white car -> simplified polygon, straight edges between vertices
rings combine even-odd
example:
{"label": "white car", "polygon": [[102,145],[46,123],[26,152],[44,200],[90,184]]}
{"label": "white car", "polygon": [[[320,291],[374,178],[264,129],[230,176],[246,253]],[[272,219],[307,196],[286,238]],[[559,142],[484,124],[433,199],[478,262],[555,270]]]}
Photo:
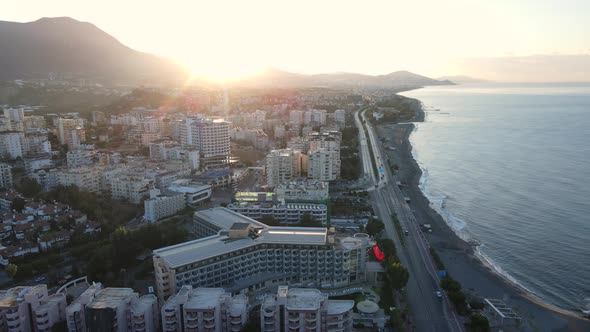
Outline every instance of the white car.
{"label": "white car", "polygon": [[441,291],[436,291],[435,293],[438,298],[442,298],[442,294]]}

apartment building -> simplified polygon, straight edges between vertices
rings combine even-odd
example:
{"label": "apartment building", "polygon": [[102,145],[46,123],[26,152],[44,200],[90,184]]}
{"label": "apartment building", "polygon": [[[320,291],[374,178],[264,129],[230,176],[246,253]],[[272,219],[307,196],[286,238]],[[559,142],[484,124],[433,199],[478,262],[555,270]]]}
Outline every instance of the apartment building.
{"label": "apartment building", "polygon": [[43,154],[47,154],[51,153],[51,143],[49,142],[48,133],[44,131],[27,132],[24,137],[24,148],[25,154],[32,155]]}
{"label": "apartment building", "polygon": [[276,196],[277,200],[288,202],[322,202],[329,199],[329,186],[328,182],[302,178],[298,178],[283,182],[282,182],[275,186],[274,192]]}
{"label": "apartment building", "polygon": [[340,175],[340,167],[339,152],[323,149],[319,149],[309,153],[307,165],[307,178],[319,181],[332,181],[338,179]]}
{"label": "apartment building", "polygon": [[46,284],[41,284],[33,286],[19,286],[0,291],[0,331],[17,332],[50,331],[54,324],[65,319],[65,311],[66,301],[65,296],[56,295],[49,296]]}
{"label": "apartment building", "polygon": [[303,203],[289,203],[281,202],[277,203],[239,202],[228,204],[228,208],[233,211],[244,215],[250,218],[258,220],[264,220],[266,216],[278,221],[280,224],[298,224],[304,221],[305,216],[308,215],[319,222],[324,225],[327,224],[328,214],[327,206],[323,204]]}
{"label": "apartment building", "polygon": [[86,306],[92,301],[97,293],[104,288],[101,283],[93,283],[77,298],[66,308],[66,312],[67,332],[86,332],[87,330],[86,322],[85,317],[85,310]]}
{"label": "apartment building", "polygon": [[23,156],[25,151],[25,137],[23,132],[17,131],[4,131],[0,133],[0,158],[13,159]]}
{"label": "apartment building", "polygon": [[157,300],[153,294],[149,294],[141,297],[131,288],[105,288],[95,293],[91,301],[85,305],[83,311],[86,331],[91,332],[101,332],[105,331],[124,332],[156,332],[159,328],[159,318]]}
{"label": "apartment building", "polygon": [[244,295],[237,295],[233,296],[222,288],[198,288],[194,289],[189,285],[185,285],[180,288],[177,294],[172,295],[165,303],[162,307],[161,311],[162,331],[167,332],[201,331],[224,332],[241,331],[248,319],[248,298]]}
{"label": "apartment building", "polygon": [[300,151],[307,152],[309,149],[309,141],[306,139],[298,136],[296,137],[292,137],[287,143],[287,148]]}
{"label": "apartment building", "polygon": [[302,175],[303,166],[306,162],[305,154],[304,156],[301,151],[289,149],[281,149],[279,150],[272,150],[266,157],[266,163],[267,185],[272,188],[281,182],[290,180],[294,178],[299,177]]}
{"label": "apartment building", "polygon": [[166,189],[173,192],[182,193],[186,201],[186,204],[191,205],[198,204],[211,198],[212,193],[212,189],[211,185],[202,183],[188,179],[180,179],[172,182],[170,186]]}
{"label": "apartment building", "polygon": [[201,163],[204,167],[211,168],[222,168],[227,166],[230,161],[230,146],[229,123],[220,118],[201,118],[187,117],[180,126],[180,141],[182,145],[191,146],[199,151],[201,159]]}
{"label": "apartment building", "polygon": [[98,192],[100,188],[99,183],[100,185],[100,173],[98,169],[94,167],[82,167],[78,168],[75,168],[63,170],[59,170],[57,173],[57,181],[59,185],[66,186],[75,185],[81,190],[93,192]]}
{"label": "apartment building", "polygon": [[293,110],[289,112],[289,123],[290,121],[291,125],[298,126],[302,125],[304,122],[304,114],[305,112],[301,110]]}
{"label": "apartment building", "polygon": [[144,219],[152,223],[157,221],[165,217],[171,216],[184,209],[186,205],[186,201],[183,193],[178,192],[166,191],[162,193],[157,189],[152,189],[150,192],[150,198],[144,201]]}
{"label": "apartment building", "polygon": [[78,149],[68,151],[66,155],[67,167],[70,168],[76,168],[86,166],[90,166],[94,164],[98,161],[97,153],[93,145],[80,145]]}
{"label": "apartment building", "polygon": [[12,188],[13,184],[12,170],[11,166],[5,163],[0,163],[0,188],[1,188],[5,189]]}
{"label": "apartment building", "polygon": [[196,287],[223,287],[227,292],[248,294],[276,286],[304,282],[312,287],[331,288],[340,287],[362,282],[366,279],[365,270],[367,259],[367,250],[371,245],[369,237],[362,234],[351,237],[340,237],[331,229],[319,227],[287,227],[269,226],[225,208],[214,208],[206,210],[198,211],[194,214],[195,232],[202,238],[152,251],[158,299],[162,302],[185,285]]}
{"label": "apartment building", "polygon": [[346,111],[341,109],[334,111],[334,119],[337,124],[342,128],[343,127],[345,127],[346,123]]}
{"label": "apartment building", "polygon": [[121,176],[123,177],[118,177],[113,181],[111,183],[111,198],[119,200],[126,200],[134,204],[138,204],[145,198],[149,195],[150,180],[143,177],[135,176]]}
{"label": "apartment building", "polygon": [[84,126],[84,120],[80,118],[58,118],[57,121],[58,135],[60,144],[64,145],[64,144],[68,145],[68,149],[72,150],[76,149],[86,140],[86,136]]}
{"label": "apartment building", "polygon": [[355,302],[354,300],[329,300],[327,296],[317,289],[309,288],[290,288],[287,286],[279,286],[276,295],[267,295],[262,302],[260,312],[260,323],[261,331],[267,332],[282,331],[320,332],[327,331],[352,331],[352,321],[353,309]]}

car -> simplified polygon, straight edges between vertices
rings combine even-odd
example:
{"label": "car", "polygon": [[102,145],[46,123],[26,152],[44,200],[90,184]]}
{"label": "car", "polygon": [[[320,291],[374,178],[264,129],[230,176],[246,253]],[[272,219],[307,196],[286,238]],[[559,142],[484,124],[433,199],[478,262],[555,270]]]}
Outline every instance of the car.
{"label": "car", "polygon": [[45,277],[44,276],[40,276],[33,279],[33,280],[38,283],[44,281],[45,279]]}
{"label": "car", "polygon": [[409,231],[408,230],[404,230],[404,234],[407,235],[409,235]]}
{"label": "car", "polygon": [[439,290],[438,289],[435,293],[438,298],[442,298],[442,292]]}

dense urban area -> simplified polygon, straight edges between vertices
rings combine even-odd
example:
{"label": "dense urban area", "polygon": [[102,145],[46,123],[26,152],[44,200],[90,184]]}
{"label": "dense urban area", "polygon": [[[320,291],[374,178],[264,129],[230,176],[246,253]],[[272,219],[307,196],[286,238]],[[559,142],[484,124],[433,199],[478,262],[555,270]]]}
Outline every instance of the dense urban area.
{"label": "dense urban area", "polygon": [[1,87],[7,104],[0,106],[0,163],[1,274],[0,310],[6,331],[106,331],[117,325],[119,331],[213,331],[344,331],[409,330],[433,325],[437,331],[470,329],[483,332],[490,326],[482,313],[483,299],[465,296],[460,284],[445,273],[444,266],[425,238],[433,230],[430,224],[419,224],[412,216],[409,199],[404,193],[405,184],[396,180],[395,148],[373,129],[423,118],[420,103],[389,90],[358,91],[321,88],[282,89],[142,88],[107,88],[78,79],[52,77],[48,79],[10,82]]}

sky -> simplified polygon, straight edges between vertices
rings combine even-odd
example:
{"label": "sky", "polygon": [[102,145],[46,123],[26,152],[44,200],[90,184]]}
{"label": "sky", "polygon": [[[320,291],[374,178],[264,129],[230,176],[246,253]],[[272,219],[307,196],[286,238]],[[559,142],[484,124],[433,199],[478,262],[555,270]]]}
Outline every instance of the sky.
{"label": "sky", "polygon": [[[389,1],[305,0],[292,1],[270,0],[226,1],[172,0],[161,1],[111,0],[90,1],[47,0],[2,0],[0,20],[22,22],[33,21],[42,17],[68,16],[81,21],[91,22],[131,48],[174,59],[186,66],[198,76],[228,79],[246,75],[268,67],[274,67],[298,73],[355,72],[370,74],[384,74],[398,70],[407,70],[432,77],[461,74],[502,81],[590,81],[590,0],[499,0],[487,1],[471,0]],[[543,68],[538,68],[537,58],[543,58]]]}

